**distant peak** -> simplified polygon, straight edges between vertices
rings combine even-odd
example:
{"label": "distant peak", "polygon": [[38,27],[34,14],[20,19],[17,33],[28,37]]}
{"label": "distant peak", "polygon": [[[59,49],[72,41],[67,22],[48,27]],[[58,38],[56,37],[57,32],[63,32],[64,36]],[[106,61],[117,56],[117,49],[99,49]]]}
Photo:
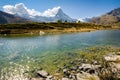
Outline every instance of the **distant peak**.
{"label": "distant peak", "polygon": [[107,13],[108,15],[112,15],[120,18],[120,8],[117,8]]}
{"label": "distant peak", "polygon": [[53,17],[57,15],[58,13],[62,11],[60,6],[56,7],[53,7],[55,8],[49,9],[47,10],[42,13],[42,16],[47,17]]}
{"label": "distant peak", "polygon": [[54,13],[54,17],[55,16],[60,13],[64,13],[63,12],[60,6],[56,7],[52,9]]}
{"label": "distant peak", "polygon": [[62,12],[63,12],[61,8],[58,8],[58,9],[57,13]]}
{"label": "distant peak", "polygon": [[54,8],[56,8],[56,9],[60,10],[62,8],[59,6]]}

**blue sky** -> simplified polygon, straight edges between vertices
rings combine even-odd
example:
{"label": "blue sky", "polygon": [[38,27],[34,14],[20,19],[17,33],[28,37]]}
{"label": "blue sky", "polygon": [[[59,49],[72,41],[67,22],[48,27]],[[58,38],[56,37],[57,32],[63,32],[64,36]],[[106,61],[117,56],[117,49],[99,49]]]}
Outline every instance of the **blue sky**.
{"label": "blue sky", "polygon": [[70,16],[70,17],[75,18],[81,18],[92,17],[101,15],[114,9],[120,7],[120,0],[0,0],[0,10],[4,10],[3,9],[2,7],[5,5],[14,5],[20,3],[24,3],[25,5],[26,6],[31,9],[35,9],[36,10],[42,12],[48,9],[52,9],[54,7],[60,6],[64,12]]}

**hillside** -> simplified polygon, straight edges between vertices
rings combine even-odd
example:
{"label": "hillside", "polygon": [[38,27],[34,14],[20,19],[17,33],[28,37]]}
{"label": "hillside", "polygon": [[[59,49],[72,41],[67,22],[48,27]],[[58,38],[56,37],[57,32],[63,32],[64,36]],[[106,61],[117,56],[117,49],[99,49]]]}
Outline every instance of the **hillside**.
{"label": "hillside", "polygon": [[119,23],[120,21],[120,8],[116,8],[118,9],[115,9],[105,14],[100,16],[101,17],[93,17],[90,22],[98,24],[107,24],[114,25]]}
{"label": "hillside", "polygon": [[23,23],[30,22],[30,21],[24,18],[23,18],[9,14],[4,12],[0,11],[0,24],[15,23]]}

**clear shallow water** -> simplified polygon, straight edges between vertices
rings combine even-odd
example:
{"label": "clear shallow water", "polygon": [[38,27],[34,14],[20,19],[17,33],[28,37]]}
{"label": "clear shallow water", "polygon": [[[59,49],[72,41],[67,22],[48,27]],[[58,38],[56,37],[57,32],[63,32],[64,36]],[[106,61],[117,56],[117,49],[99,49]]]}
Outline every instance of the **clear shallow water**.
{"label": "clear shallow water", "polygon": [[[66,52],[70,52],[79,51],[77,50],[82,49],[97,46],[95,47],[103,46],[107,46],[120,47],[120,30],[100,30],[102,31],[86,32],[80,33],[62,34],[53,35],[41,36],[22,37],[8,37],[10,36],[2,37],[1,35],[0,40],[0,69],[2,74],[4,70],[3,66],[4,67],[12,66],[10,67],[12,68],[16,67],[16,63],[18,68],[15,69],[17,70],[19,68],[18,65],[26,64],[24,67],[23,72],[26,68],[29,69],[31,65],[29,64],[33,64],[36,63],[35,58],[41,60],[43,57],[48,55],[47,59],[50,55],[55,54],[53,55],[65,54]],[[10,69],[11,71],[9,72],[15,72]],[[9,76],[11,75],[7,74],[5,75],[9,75]],[[8,71],[10,70],[8,69],[7,69]],[[21,73],[23,73],[22,72],[18,72]],[[9,80],[10,80],[10,78],[8,78]],[[44,62],[43,63],[44,65]],[[12,77],[11,79],[12,80]]]}

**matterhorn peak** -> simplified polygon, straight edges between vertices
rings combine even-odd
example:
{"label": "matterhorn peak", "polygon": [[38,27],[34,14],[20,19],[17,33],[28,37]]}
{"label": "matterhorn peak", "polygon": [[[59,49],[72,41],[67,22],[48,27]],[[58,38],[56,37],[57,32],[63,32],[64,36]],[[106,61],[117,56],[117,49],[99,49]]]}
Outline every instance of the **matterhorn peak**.
{"label": "matterhorn peak", "polygon": [[42,16],[47,17],[55,17],[60,11],[61,13],[61,7],[59,6],[57,7],[52,8],[54,9],[49,9],[43,12],[42,15]]}

